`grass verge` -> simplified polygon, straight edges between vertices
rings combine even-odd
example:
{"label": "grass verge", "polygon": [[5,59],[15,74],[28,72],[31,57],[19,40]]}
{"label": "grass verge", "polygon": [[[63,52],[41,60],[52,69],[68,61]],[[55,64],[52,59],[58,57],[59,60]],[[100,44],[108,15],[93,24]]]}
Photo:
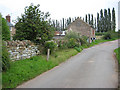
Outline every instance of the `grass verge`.
{"label": "grass verge", "polygon": [[116,52],[116,57],[118,61],[119,65],[120,63],[120,47],[114,50],[115,54]]}
{"label": "grass verge", "polygon": [[46,56],[44,55],[36,56],[32,57],[29,59],[21,60],[13,62],[11,62],[11,66],[9,70],[5,72],[2,73],[2,87],[5,88],[14,88],[18,85],[37,76],[46,71],[49,70],[58,65],[62,62],[66,60],[72,56],[76,55],[78,52],[74,49],[68,49],[64,50],[60,50],[54,53],[56,53],[55,55],[51,55],[49,61],[46,61]]}

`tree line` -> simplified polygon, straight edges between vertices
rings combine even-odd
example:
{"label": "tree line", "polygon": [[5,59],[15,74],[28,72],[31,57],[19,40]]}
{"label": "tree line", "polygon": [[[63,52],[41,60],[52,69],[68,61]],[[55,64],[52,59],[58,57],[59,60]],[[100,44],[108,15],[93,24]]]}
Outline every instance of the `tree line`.
{"label": "tree line", "polygon": [[102,9],[101,8],[100,13],[97,13],[97,32],[103,32],[114,31],[115,32],[116,25],[115,20],[115,10],[113,7],[112,11],[112,15],[111,12],[110,8],[107,9],[109,10],[105,9],[104,10]]}
{"label": "tree line", "polygon": [[[109,10],[105,9],[104,10],[102,9],[101,8],[100,13],[97,13],[97,17],[94,17],[93,14],[87,14],[85,15],[85,19],[80,17],[81,19],[95,29],[96,29],[97,32],[103,32],[114,31],[115,33],[116,23],[115,10],[113,7],[112,11],[112,15],[111,12],[110,8],[107,9]],[[73,18],[70,17],[66,19],[65,18],[61,18],[63,19],[59,21],[58,20],[54,20],[50,21],[52,20],[48,21],[53,25],[53,27],[57,28],[54,30],[58,31],[62,31],[66,30],[66,27],[71,23],[75,21],[78,17],[75,17]]]}
{"label": "tree line", "polygon": [[55,26],[55,30],[58,31],[62,31],[66,30],[67,26],[77,19],[79,17],[75,17],[73,18],[69,17],[67,18],[63,18],[60,20],[53,20],[49,19],[49,23],[52,25],[53,25],[54,28]]}

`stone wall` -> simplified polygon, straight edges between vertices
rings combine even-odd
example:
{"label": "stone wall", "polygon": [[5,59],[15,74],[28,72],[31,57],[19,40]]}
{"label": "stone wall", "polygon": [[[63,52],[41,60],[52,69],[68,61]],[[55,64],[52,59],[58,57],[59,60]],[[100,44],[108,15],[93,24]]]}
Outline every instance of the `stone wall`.
{"label": "stone wall", "polygon": [[20,41],[16,40],[18,41],[6,41],[6,45],[9,53],[10,53],[10,59],[13,60],[17,60],[29,58],[33,56],[39,55],[40,53],[37,46],[35,44],[28,40]]}

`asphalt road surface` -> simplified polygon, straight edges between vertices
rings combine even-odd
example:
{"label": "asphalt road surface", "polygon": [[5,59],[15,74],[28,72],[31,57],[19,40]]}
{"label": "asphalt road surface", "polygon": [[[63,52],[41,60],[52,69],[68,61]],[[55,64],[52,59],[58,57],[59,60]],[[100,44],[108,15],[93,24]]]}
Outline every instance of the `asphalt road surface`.
{"label": "asphalt road surface", "polygon": [[117,63],[113,52],[118,46],[118,40],[113,41],[107,42],[106,42],[92,47],[87,49],[85,49],[80,53],[75,56],[71,57],[69,60],[50,70],[40,75],[33,79],[28,81],[17,87],[18,88],[117,88],[118,86],[118,72]]}

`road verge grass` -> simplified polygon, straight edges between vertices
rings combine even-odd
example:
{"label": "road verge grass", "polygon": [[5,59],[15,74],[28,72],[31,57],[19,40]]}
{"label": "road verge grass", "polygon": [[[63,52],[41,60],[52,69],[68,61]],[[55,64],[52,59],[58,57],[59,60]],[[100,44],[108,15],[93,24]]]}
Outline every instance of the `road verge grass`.
{"label": "road verge grass", "polygon": [[46,55],[35,56],[30,58],[31,59],[27,59],[11,62],[11,66],[9,70],[5,72],[2,73],[2,87],[5,88],[14,88],[18,85],[37,76],[46,71],[49,70],[58,65],[62,62],[66,60],[72,56],[76,55],[78,52],[74,49],[64,49],[66,50],[61,50],[54,52],[56,53],[55,55],[51,55],[49,61],[46,61]]}
{"label": "road verge grass", "polygon": [[119,65],[120,63],[120,47],[114,50],[115,54],[116,52],[116,57],[118,61]]}

